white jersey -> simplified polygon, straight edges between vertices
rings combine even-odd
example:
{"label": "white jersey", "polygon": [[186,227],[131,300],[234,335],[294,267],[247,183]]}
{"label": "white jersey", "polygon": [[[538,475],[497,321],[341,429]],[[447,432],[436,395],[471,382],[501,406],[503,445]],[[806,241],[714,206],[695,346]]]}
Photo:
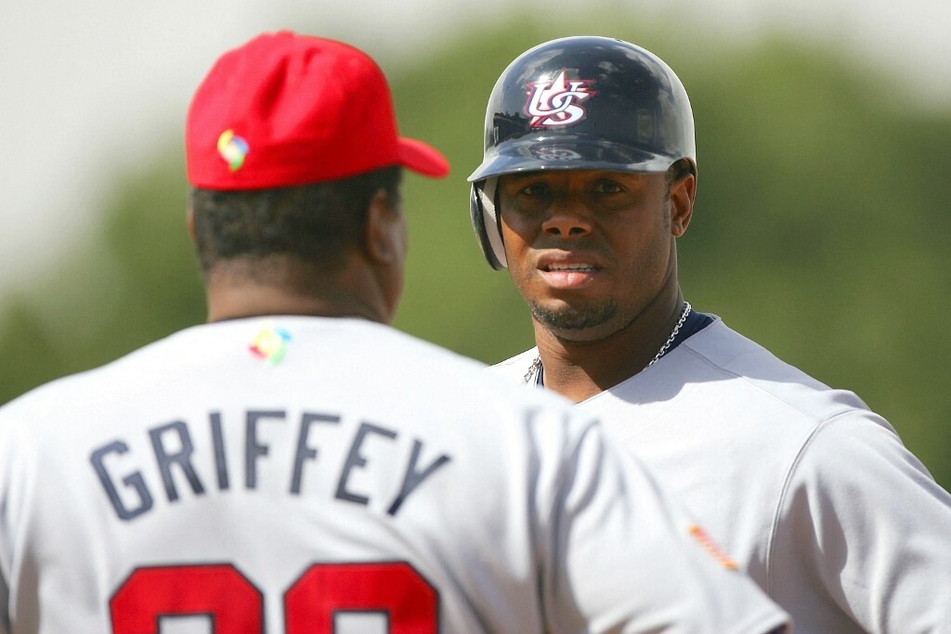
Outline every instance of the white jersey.
{"label": "white jersey", "polygon": [[97,370],[55,381],[0,408],[0,633],[139,633],[164,631],[234,634],[317,632],[694,632],[759,634],[786,622],[786,616],[744,574],[724,568],[691,535],[691,518],[669,505],[640,465],[603,441],[599,425],[554,395],[518,389],[486,373],[482,365],[375,323],[352,319],[273,317],[270,324],[248,319],[191,327]]}
{"label": "white jersey", "polygon": [[[796,634],[848,634],[862,632],[908,634],[951,632],[951,497],[903,445],[892,427],[851,392],[831,389],[780,360],[717,319],[642,372],[576,406],[597,417],[697,514],[712,536],[793,619]],[[533,349],[492,368],[520,383],[537,351]]]}

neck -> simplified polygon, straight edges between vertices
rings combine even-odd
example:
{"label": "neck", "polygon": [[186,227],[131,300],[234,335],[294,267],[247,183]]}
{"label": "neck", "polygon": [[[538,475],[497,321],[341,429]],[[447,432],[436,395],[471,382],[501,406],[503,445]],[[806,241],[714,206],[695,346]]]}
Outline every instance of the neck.
{"label": "neck", "polygon": [[665,344],[683,314],[684,302],[678,287],[671,293],[659,296],[625,327],[605,338],[595,341],[574,341],[555,336],[541,324],[534,322],[536,340],[543,369],[544,385],[575,402],[580,402],[616,385],[640,372],[649,365]]}
{"label": "neck", "polygon": [[311,269],[299,269],[284,262],[278,269],[271,267],[267,274],[248,275],[247,271],[234,268],[214,270],[206,275],[206,293],[208,308],[208,322],[271,315],[292,315],[361,318],[381,323],[390,323],[394,310],[378,290],[366,268],[350,267],[338,272],[317,275]]}
{"label": "neck", "polygon": [[381,323],[388,323],[384,317],[359,302],[331,301],[324,298],[303,296],[266,286],[254,286],[246,285],[240,288],[217,289],[208,291],[208,323],[226,320],[269,315],[291,315],[362,318]]}

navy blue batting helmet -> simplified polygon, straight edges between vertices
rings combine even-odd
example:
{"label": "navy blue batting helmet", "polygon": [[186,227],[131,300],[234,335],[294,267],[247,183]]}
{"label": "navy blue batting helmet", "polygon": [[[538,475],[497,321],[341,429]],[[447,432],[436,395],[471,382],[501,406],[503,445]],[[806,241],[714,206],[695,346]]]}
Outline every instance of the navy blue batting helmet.
{"label": "navy blue batting helmet", "polygon": [[499,77],[489,98],[485,120],[484,157],[480,166],[470,175],[470,218],[486,259],[494,269],[504,268],[506,263],[495,203],[496,177],[517,172],[545,170],[592,169],[628,172],[664,172],[679,159],[688,159],[696,172],[696,154],[693,113],[685,90],[678,76],[664,61],[646,49],[618,39],[589,36],[578,36],[553,40],[529,49],[513,61]]}

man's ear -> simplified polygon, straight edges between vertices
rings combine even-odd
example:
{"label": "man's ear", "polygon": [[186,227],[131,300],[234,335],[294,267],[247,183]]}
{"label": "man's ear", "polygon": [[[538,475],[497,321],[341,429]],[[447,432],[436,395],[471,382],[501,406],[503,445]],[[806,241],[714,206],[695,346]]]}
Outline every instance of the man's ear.
{"label": "man's ear", "polygon": [[368,256],[372,261],[382,264],[390,264],[402,260],[405,254],[405,239],[402,215],[386,191],[381,189],[374,194],[368,206],[365,231],[365,249]]}
{"label": "man's ear", "polygon": [[695,200],[697,184],[697,175],[691,172],[686,174],[670,185],[669,198],[671,217],[671,233],[676,237],[680,237],[685,233],[691,219]]}

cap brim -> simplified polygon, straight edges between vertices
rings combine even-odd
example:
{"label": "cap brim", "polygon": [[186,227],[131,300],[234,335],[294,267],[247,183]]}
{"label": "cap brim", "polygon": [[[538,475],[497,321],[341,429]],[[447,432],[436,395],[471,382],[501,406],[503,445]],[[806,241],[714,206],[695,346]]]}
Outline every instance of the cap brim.
{"label": "cap brim", "polygon": [[437,178],[443,178],[449,174],[450,168],[448,161],[439,151],[425,143],[414,139],[399,137],[398,142],[400,164],[407,168],[426,176]]}

